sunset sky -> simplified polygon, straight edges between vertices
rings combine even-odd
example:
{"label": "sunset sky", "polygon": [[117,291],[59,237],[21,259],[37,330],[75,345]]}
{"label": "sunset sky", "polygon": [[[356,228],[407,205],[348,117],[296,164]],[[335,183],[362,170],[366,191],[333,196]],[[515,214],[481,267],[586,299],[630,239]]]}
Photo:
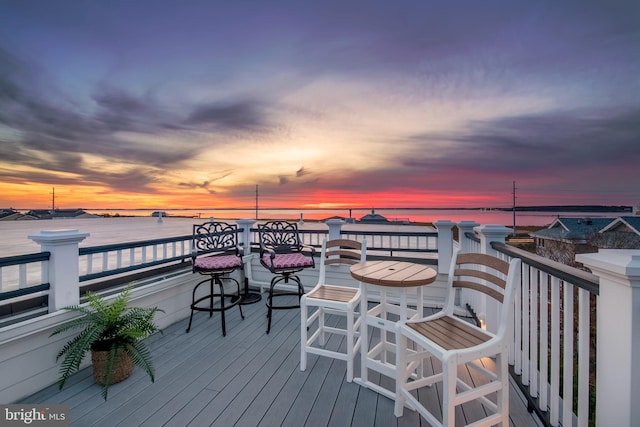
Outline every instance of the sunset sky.
{"label": "sunset sky", "polygon": [[263,207],[510,207],[513,181],[517,184],[518,205],[602,204],[640,205],[640,2],[615,0],[547,1],[314,0],[310,1],[21,0],[0,2],[0,208],[50,208],[53,187],[60,208],[213,208],[254,206],[256,184]]}

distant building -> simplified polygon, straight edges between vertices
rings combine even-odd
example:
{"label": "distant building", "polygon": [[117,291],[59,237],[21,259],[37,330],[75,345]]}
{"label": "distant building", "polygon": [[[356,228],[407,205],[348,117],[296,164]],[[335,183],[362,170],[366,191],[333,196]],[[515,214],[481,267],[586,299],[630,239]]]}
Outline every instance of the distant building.
{"label": "distant building", "polygon": [[20,221],[25,220],[36,220],[40,219],[36,217],[28,214],[23,214],[19,213],[15,218],[12,219]]}
{"label": "distant building", "polygon": [[614,218],[558,218],[545,229],[530,233],[535,240],[536,246],[536,254],[558,262],[580,268],[583,266],[575,262],[575,254],[596,252],[600,249],[627,249],[640,248],[640,217],[633,216]]}
{"label": "distant building", "polygon": [[92,218],[99,217],[98,215],[90,214],[81,209],[56,209],[53,211],[46,209],[37,209],[28,211],[26,215],[34,217],[38,219],[44,219],[67,218]]}
{"label": "distant building", "polygon": [[7,208],[9,209],[0,209],[0,220],[12,219],[18,215],[20,215],[20,213],[11,208]]}
{"label": "distant building", "polygon": [[28,215],[22,214],[22,213],[11,208],[6,209],[0,209],[0,221],[26,220],[37,219],[36,217]]}
{"label": "distant building", "polygon": [[616,219],[600,231],[597,243],[599,248],[608,249],[636,249],[640,248],[640,216],[624,216]]}
{"label": "distant building", "polygon": [[375,213],[375,210],[372,209],[371,213],[364,216],[360,218],[358,222],[362,223],[371,224],[388,224],[389,220],[385,217],[381,215]]}

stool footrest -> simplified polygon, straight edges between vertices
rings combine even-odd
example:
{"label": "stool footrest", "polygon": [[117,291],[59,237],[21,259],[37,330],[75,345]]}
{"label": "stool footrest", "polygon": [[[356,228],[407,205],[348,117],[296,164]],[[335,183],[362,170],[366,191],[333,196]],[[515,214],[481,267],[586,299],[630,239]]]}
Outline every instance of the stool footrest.
{"label": "stool footrest", "polygon": [[270,302],[273,298],[283,296],[299,296],[299,292],[281,292],[277,293],[274,293],[270,295],[267,299],[266,304],[267,307],[273,310],[282,309],[291,309],[300,308],[299,304],[295,305],[291,305],[283,306],[274,305]]}
{"label": "stool footrest", "polygon": [[207,307],[197,306],[200,302],[211,299],[211,297],[220,297],[220,294],[215,294],[211,295],[208,295],[200,298],[194,301],[190,306],[191,310],[202,311],[218,312],[232,307],[238,304],[240,300],[237,295],[224,295],[224,297],[230,301],[230,304],[223,307]]}

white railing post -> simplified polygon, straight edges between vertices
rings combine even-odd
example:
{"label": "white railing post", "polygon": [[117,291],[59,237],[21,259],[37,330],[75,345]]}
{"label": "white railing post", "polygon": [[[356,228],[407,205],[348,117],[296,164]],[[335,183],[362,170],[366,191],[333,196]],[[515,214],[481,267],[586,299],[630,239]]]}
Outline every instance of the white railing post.
{"label": "white railing post", "polygon": [[[253,279],[252,264],[253,255],[251,251],[251,228],[256,221],[252,219],[241,219],[236,221],[237,226],[242,229],[242,234],[238,236],[239,243],[242,243],[243,252],[243,256],[242,260],[243,264],[243,280],[248,282],[249,284],[257,282]],[[260,284],[260,292],[262,292],[262,284]]]}
{"label": "white railing post", "polygon": [[597,253],[576,255],[576,260],[590,269],[599,279],[599,294],[597,300],[597,346],[596,351],[598,362],[597,372],[596,411],[596,425],[627,426],[637,425],[640,415],[640,406],[638,402],[640,395],[640,323],[640,250],[601,250]]}
{"label": "white railing post", "polygon": [[453,228],[456,224],[449,220],[440,220],[433,223],[438,231],[437,245],[438,255],[438,273],[447,274],[449,270],[453,253]]}
{"label": "white railing post", "polygon": [[241,219],[236,221],[239,228],[243,229],[243,233],[239,236],[239,242],[241,242],[245,256],[251,255],[251,228],[256,221],[252,219]]}
{"label": "white railing post", "polygon": [[57,311],[67,306],[79,304],[79,243],[87,237],[90,233],[81,233],[77,230],[53,230],[51,231],[42,231],[37,235],[27,236],[32,240],[39,244],[42,252],[50,252],[50,259],[48,263],[50,288],[48,304],[49,312]]}
{"label": "white railing post", "polygon": [[346,222],[340,219],[330,219],[325,222],[329,228],[328,237],[329,240],[340,239],[341,237],[341,227]]}
{"label": "white railing post", "polygon": [[[497,252],[491,247],[491,243],[496,242],[504,243],[507,236],[511,234],[513,230],[501,225],[495,225],[489,224],[475,227],[474,230],[479,236],[480,240],[480,249],[481,253],[496,256]],[[480,320],[485,322],[487,330],[496,333],[500,321],[499,317],[498,302],[482,294],[480,305],[476,310],[477,315]]]}
{"label": "white railing post", "polygon": [[480,224],[474,221],[461,221],[457,223],[457,225],[459,232],[459,240],[461,252],[464,253],[472,252],[472,241],[466,237],[466,233],[473,232],[474,228],[480,225]]}
{"label": "white railing post", "polygon": [[481,253],[497,256],[497,252],[490,245],[494,242],[505,243],[506,237],[512,233],[512,229],[506,227],[501,225],[488,224],[474,227],[474,230],[478,235],[481,241]]}

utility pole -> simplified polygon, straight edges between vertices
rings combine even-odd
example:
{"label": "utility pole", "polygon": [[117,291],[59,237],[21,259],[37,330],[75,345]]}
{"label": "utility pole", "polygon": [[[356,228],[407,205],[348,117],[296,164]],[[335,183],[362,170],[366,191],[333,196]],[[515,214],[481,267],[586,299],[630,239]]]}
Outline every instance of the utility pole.
{"label": "utility pole", "polygon": [[513,235],[515,238],[516,234],[516,181],[513,181]]}
{"label": "utility pole", "polygon": [[52,207],[51,214],[53,215],[55,212],[55,187],[52,187]]}
{"label": "utility pole", "polygon": [[255,219],[258,220],[258,184],[256,184],[255,197]]}

